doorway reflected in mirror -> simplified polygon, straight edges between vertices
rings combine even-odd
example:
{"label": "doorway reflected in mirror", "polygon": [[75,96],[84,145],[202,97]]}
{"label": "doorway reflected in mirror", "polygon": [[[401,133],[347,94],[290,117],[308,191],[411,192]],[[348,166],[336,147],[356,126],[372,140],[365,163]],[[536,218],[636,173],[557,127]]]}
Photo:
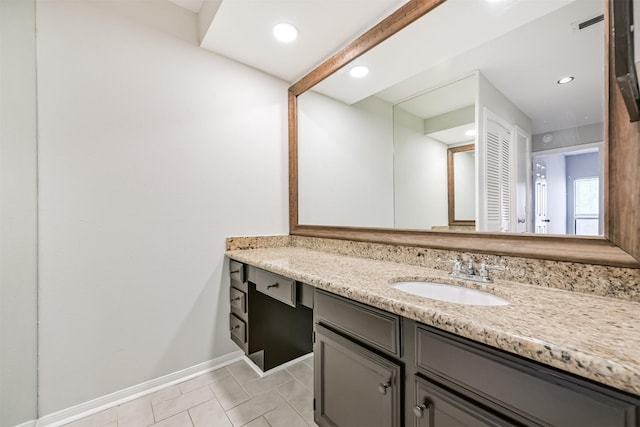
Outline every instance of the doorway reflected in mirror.
{"label": "doorway reflected in mirror", "polygon": [[603,228],[603,201],[604,195],[602,190],[604,167],[602,155],[603,143],[593,143],[586,146],[574,146],[534,153],[532,161],[532,181],[534,188],[535,234],[601,235]]}

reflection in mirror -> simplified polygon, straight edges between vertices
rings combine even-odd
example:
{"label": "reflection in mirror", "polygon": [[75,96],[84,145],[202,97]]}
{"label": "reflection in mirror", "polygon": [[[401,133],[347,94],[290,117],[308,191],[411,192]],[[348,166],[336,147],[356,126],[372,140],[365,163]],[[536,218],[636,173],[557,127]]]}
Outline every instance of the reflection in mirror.
{"label": "reflection in mirror", "polygon": [[[473,220],[477,231],[522,233],[579,234],[602,234],[603,208],[602,156],[592,150],[604,141],[604,43],[603,2],[599,0],[560,0],[549,2],[526,0],[492,3],[449,0],[298,97],[298,224],[413,229],[445,229],[453,224],[448,213],[446,150],[452,145],[475,143],[475,195],[464,200],[474,200]],[[477,132],[471,139],[447,142],[448,134],[469,126]],[[542,184],[533,165],[553,167],[554,179]],[[350,67],[367,64],[371,72],[359,81],[349,76]],[[582,160],[598,164],[597,173],[575,173],[586,168],[574,165]],[[456,84],[468,85],[467,99],[457,104]],[[426,103],[427,113],[418,111],[422,97],[432,100]],[[560,84],[566,76],[574,77],[567,84]],[[546,188],[546,203],[542,197],[541,187]],[[436,93],[451,91],[438,99]]]}
{"label": "reflection in mirror", "polygon": [[[448,147],[475,143],[476,128],[475,121],[475,103],[477,88],[477,75],[474,74],[421,94],[393,106],[394,188],[394,204],[395,227],[407,229],[428,229],[445,230],[454,225],[461,226],[475,225],[469,221],[475,221],[475,188],[472,188],[472,213],[465,224],[453,224],[449,213],[448,170]],[[475,163],[469,173],[475,176]]]}
{"label": "reflection in mirror", "polygon": [[602,153],[603,143],[595,144],[584,144],[577,149],[573,147],[537,152],[533,158],[534,214],[535,233],[550,234],[602,235],[603,219],[602,211],[603,201],[602,180],[604,165]]}
{"label": "reflection in mirror", "polygon": [[449,226],[468,226],[475,230],[476,203],[475,192],[475,144],[468,144],[462,146],[452,147],[448,149],[448,204]]}
{"label": "reflection in mirror", "polygon": [[[474,142],[476,130],[475,121],[475,103],[477,87],[477,76],[473,75],[425,92],[393,106],[394,188],[394,212],[396,228],[403,228],[429,230],[446,230],[452,225],[449,216],[448,187],[447,176],[448,163],[447,149],[452,146]],[[475,211],[471,219],[475,218]]]}
{"label": "reflection in mirror", "polygon": [[393,124],[391,107],[374,96],[349,105],[313,91],[309,91],[298,97],[299,138],[304,141],[298,146],[299,190],[299,223],[304,224],[393,228]]}

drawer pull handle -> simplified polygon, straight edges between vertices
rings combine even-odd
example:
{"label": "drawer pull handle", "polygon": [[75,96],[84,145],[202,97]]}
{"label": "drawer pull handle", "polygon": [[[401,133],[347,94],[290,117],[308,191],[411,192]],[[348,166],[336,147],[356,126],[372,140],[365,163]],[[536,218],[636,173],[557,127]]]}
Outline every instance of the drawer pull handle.
{"label": "drawer pull handle", "polygon": [[242,299],[241,298],[240,296],[233,298],[230,300],[233,304],[234,301],[238,301]]}
{"label": "drawer pull handle", "polygon": [[414,414],[417,418],[421,418],[424,416],[424,412],[430,407],[430,402],[425,402],[425,404],[420,404],[416,405],[413,409]]}
{"label": "drawer pull handle", "polygon": [[278,288],[279,286],[279,284],[277,283],[270,285],[267,286],[267,290],[271,289],[272,288]]}
{"label": "drawer pull handle", "polygon": [[382,395],[386,395],[387,391],[391,386],[391,384],[387,382],[388,383],[379,384],[378,386],[378,390]]}
{"label": "drawer pull handle", "polygon": [[240,271],[239,269],[237,270],[230,271],[230,275],[231,274],[239,273]]}
{"label": "drawer pull handle", "polygon": [[240,327],[239,323],[238,325],[233,326],[231,329],[231,331],[236,330],[234,329],[239,329]]}

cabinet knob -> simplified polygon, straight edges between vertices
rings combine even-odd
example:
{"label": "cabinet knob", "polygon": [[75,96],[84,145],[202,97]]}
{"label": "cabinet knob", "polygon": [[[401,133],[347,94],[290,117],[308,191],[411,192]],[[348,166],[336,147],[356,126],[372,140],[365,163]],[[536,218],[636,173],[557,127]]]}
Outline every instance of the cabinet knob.
{"label": "cabinet knob", "polygon": [[267,290],[271,289],[272,288],[278,288],[279,286],[279,284],[277,283],[270,285],[267,286]]}
{"label": "cabinet knob", "polygon": [[430,404],[430,403],[427,402],[426,404],[419,404],[415,406],[413,410],[414,414],[417,418],[421,418],[424,416],[424,412],[429,408]]}
{"label": "cabinet knob", "polygon": [[383,383],[378,385],[378,390],[382,395],[386,395],[387,391],[391,386],[391,385],[388,381],[387,383]]}

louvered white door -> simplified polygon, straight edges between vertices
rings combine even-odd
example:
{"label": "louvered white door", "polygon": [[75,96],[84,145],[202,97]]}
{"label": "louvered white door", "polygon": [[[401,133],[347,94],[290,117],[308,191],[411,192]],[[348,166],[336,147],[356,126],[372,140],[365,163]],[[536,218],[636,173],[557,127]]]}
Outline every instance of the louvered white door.
{"label": "louvered white door", "polygon": [[504,232],[515,231],[515,226],[512,218],[515,211],[514,184],[512,165],[513,148],[511,127],[487,110],[485,110],[484,140],[486,144],[485,182],[486,186],[486,220],[485,231],[500,231]]}

